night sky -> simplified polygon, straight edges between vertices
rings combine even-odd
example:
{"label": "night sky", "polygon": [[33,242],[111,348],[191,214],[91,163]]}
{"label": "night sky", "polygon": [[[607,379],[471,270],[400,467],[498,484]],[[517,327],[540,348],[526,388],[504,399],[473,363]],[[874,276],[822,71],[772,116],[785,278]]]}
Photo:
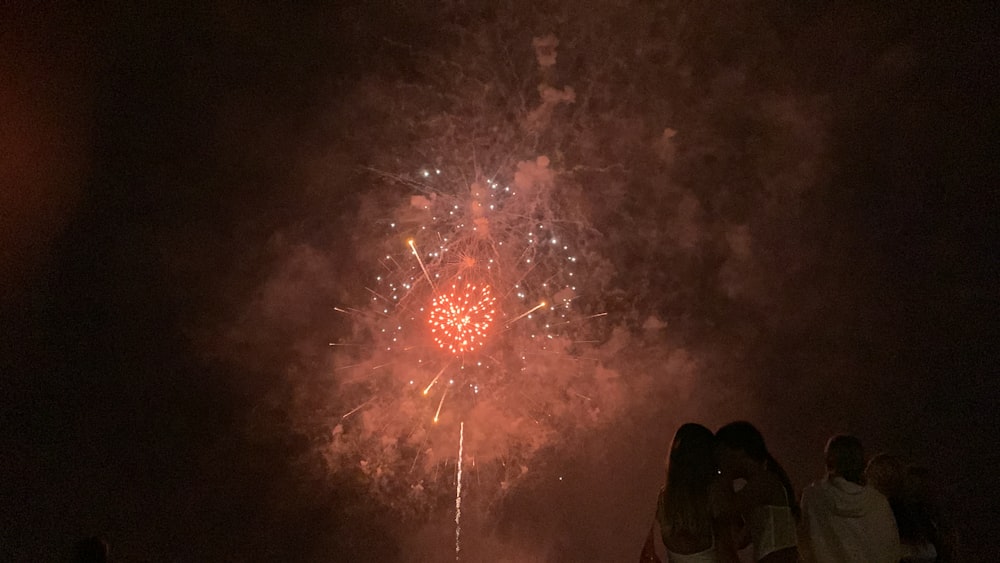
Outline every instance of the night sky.
{"label": "night sky", "polygon": [[[317,463],[315,437],[294,429],[311,416],[296,398],[333,364],[327,344],[351,332],[332,308],[358,298],[370,265],[361,246],[386,192],[366,166],[412,174],[428,141],[407,125],[462,106],[418,108],[403,95],[460,84],[432,74],[433,68],[479,64],[458,39],[464,31],[534,65],[531,39],[551,33],[561,41],[554,79],[575,86],[577,99],[552,111],[553,166],[568,169],[580,158],[602,171],[574,176],[607,268],[606,323],[630,335],[623,349],[649,352],[611,365],[625,400],[600,426],[549,445],[534,458],[531,474],[493,504],[470,473],[464,561],[626,561],[637,556],[651,519],[669,440],[678,425],[690,419],[715,428],[735,418],[757,423],[799,489],[822,475],[822,446],[833,432],[856,433],[871,453],[888,450],[931,469],[968,561],[988,560],[1000,550],[996,537],[998,487],[997,269],[998,23],[991,11],[968,4],[939,8],[930,2],[883,10],[860,3],[762,3],[715,11],[694,2],[664,9],[642,2],[544,3],[371,3],[283,8],[218,1],[197,9],[4,7],[0,13],[0,430],[0,559],[19,561],[68,560],[74,541],[94,534],[107,538],[116,561],[445,561],[454,556],[453,505],[440,504],[417,520],[405,517],[359,483],[357,471]],[[560,124],[572,113],[601,123],[566,135]],[[505,147],[514,163],[541,155],[520,145]],[[528,108],[537,104],[537,82],[518,85]],[[328,400],[338,408],[352,404],[333,386]],[[605,68],[590,64],[609,53]]]}

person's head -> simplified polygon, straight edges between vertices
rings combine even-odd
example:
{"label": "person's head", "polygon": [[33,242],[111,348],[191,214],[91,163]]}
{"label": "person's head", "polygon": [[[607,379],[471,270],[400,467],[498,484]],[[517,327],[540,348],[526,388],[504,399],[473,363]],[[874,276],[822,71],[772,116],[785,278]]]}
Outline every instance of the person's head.
{"label": "person's head", "polygon": [[718,473],[714,456],[715,446],[715,437],[709,429],[699,424],[686,423],[677,430],[672,441],[666,472],[666,483],[664,493],[664,506],[667,525],[673,528],[695,532],[704,532],[710,520],[708,509],[708,489]]}
{"label": "person's head", "polygon": [[904,465],[898,457],[885,453],[880,453],[872,458],[868,463],[864,473],[865,481],[888,498],[897,499],[902,492],[904,473]]}
{"label": "person's head", "polygon": [[744,421],[736,421],[723,426],[716,434],[716,438],[719,444],[718,451],[719,463],[724,473],[735,478],[745,478],[756,468],[761,467],[770,457],[762,435],[751,423]]}
{"label": "person's head", "polygon": [[827,471],[831,475],[841,477],[848,481],[858,484],[864,484],[863,477],[865,464],[863,447],[859,439],[850,435],[835,435],[829,439],[825,449],[825,455]]}
{"label": "person's head", "polygon": [[686,470],[693,468],[700,470],[706,470],[714,475],[716,469],[714,454],[716,442],[715,437],[707,427],[694,423],[684,423],[676,432],[672,440],[668,463],[668,476],[672,470]]}
{"label": "person's head", "polygon": [[788,501],[794,515],[798,518],[799,512],[795,492],[787,473],[767,449],[763,436],[751,423],[744,421],[737,421],[725,425],[716,432],[718,459],[723,473],[729,478],[751,478],[762,471],[769,472],[778,478],[785,490]]}

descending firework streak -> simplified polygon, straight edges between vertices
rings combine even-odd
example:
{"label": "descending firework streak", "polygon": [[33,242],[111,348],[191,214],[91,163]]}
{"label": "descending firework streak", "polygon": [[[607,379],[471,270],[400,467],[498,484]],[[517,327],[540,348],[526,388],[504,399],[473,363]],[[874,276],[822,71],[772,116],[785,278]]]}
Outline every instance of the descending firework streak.
{"label": "descending firework streak", "polygon": [[464,423],[460,423],[459,438],[459,445],[457,461],[457,475],[456,486],[455,509],[455,543],[456,561],[460,560],[461,544],[461,511],[462,489],[462,472],[464,453],[463,455],[464,443]]}

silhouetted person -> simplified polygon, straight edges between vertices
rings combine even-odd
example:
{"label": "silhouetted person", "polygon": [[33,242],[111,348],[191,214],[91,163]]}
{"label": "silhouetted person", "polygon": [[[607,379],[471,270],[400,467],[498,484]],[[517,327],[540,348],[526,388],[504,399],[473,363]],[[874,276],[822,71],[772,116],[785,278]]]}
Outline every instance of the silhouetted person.
{"label": "silhouetted person", "polygon": [[865,464],[863,446],[855,436],[839,435],[828,440],[825,452],[827,473],[823,479],[812,484],[804,490],[802,497],[803,556],[806,561],[821,563],[897,563],[900,558],[900,542],[895,522],[888,500],[874,488],[864,485],[863,475]]}
{"label": "silhouetted person", "polygon": [[109,546],[102,538],[94,536],[80,540],[74,545],[74,563],[107,563],[109,560]]}
{"label": "silhouetted person", "polygon": [[897,456],[885,453],[880,453],[870,459],[864,472],[865,483],[869,486],[873,487],[881,493],[893,504],[894,499],[900,499],[902,494],[905,465]]}
{"label": "silhouetted person", "polygon": [[752,541],[754,561],[770,563],[798,562],[796,518],[798,514],[795,492],[785,471],[769,452],[761,433],[750,422],[738,421],[723,426],[715,435],[719,443],[718,454],[722,474],[731,492],[735,479],[744,479],[747,483],[735,496],[736,507],[746,523],[746,530],[741,545]]}
{"label": "silhouetted person", "polygon": [[654,531],[658,529],[669,561],[673,563],[728,563],[737,561],[732,529],[733,508],[728,505],[723,483],[719,477],[715,456],[716,439],[709,429],[699,424],[688,423],[681,426],[674,435],[667,464],[665,484],[658,497],[656,519],[644,552],[648,561],[656,561],[651,555]]}
{"label": "silhouetted person", "polygon": [[[904,470],[901,495],[897,514],[897,522],[903,547],[904,561],[911,563],[921,563],[925,561],[945,562],[954,560],[956,539],[952,528],[948,525],[935,496],[935,487],[929,472],[924,467],[910,466]],[[934,559],[929,558],[933,553]]]}
{"label": "silhouetted person", "polygon": [[887,498],[891,507],[899,533],[901,545],[901,561],[908,563],[934,563],[937,558],[937,551],[932,539],[933,534],[924,518],[919,518],[922,522],[915,526],[914,517],[906,493],[907,469],[901,459],[892,455],[883,453],[872,457],[865,470],[865,479],[868,486],[873,487]]}

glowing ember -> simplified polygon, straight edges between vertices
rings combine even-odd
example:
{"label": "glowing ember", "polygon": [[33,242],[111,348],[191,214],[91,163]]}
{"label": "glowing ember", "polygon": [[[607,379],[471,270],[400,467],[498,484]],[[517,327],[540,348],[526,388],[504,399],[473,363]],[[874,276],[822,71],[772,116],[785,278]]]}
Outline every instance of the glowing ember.
{"label": "glowing ember", "polygon": [[495,298],[491,294],[489,285],[478,286],[467,283],[462,291],[454,284],[451,293],[441,293],[433,299],[429,320],[433,338],[443,350],[456,354],[472,351],[482,346],[489,328],[493,321]]}

